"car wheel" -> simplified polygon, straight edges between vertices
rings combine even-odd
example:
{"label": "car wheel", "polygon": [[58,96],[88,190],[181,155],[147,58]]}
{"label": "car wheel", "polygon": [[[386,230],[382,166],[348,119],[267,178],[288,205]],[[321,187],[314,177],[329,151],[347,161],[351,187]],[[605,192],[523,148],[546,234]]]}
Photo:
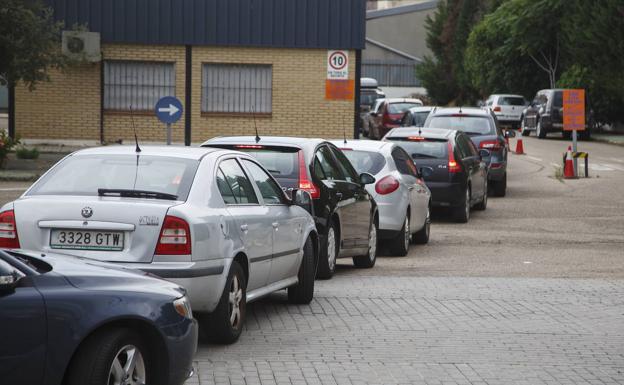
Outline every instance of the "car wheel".
{"label": "car wheel", "polygon": [[410,227],[409,217],[410,216],[406,215],[403,226],[395,238],[391,242],[390,246],[390,250],[393,255],[399,256],[403,256],[407,255],[412,238]]}
{"label": "car wheel", "polygon": [[430,212],[431,212],[430,206],[428,206],[426,216],[425,222],[421,230],[415,233],[412,237],[412,242],[416,244],[424,244],[428,243],[430,235],[431,216]]}
{"label": "car wheel", "polygon": [[376,262],[377,244],[378,241],[377,236],[377,224],[373,221],[370,227],[369,236],[369,240],[368,251],[366,255],[361,256],[353,257],[353,262],[356,267],[363,268],[373,268]]}
{"label": "car wheel", "polygon": [[493,195],[497,197],[503,197],[506,195],[507,181],[507,175],[505,172],[503,179],[500,181],[493,181],[491,182]]}
{"label": "car wheel", "polygon": [[455,208],[453,215],[456,222],[461,223],[468,223],[470,216],[470,210],[471,206],[470,204],[471,196],[470,187],[466,188],[464,199],[461,205]]}
{"label": "car wheel", "polygon": [[521,135],[526,137],[530,136],[530,132],[526,127],[524,118],[522,118],[520,125]]}
{"label": "car wheel", "polygon": [[546,138],[546,130],[544,130],[541,123],[541,119],[537,121],[536,133],[539,139],[543,139]]}
{"label": "car wheel", "polygon": [[315,261],[314,248],[311,240],[309,237],[304,244],[302,260],[298,274],[298,283],[295,285],[288,288],[288,299],[290,303],[299,304],[307,304],[312,301],[314,292],[315,270]]}
{"label": "car wheel", "polygon": [[486,210],[487,206],[488,198],[488,182],[487,177],[484,184],[484,191],[482,199],[479,203],[474,206],[476,210],[480,210],[481,211]]}
{"label": "car wheel", "polygon": [[318,278],[325,279],[330,279],[334,274],[336,266],[336,260],[338,253],[338,249],[339,241],[336,226],[333,221],[330,224],[325,241],[325,245],[324,250],[320,257],[317,275]]}
{"label": "car wheel", "polygon": [[151,361],[149,353],[154,351],[148,349],[138,333],[130,329],[124,328],[118,328],[98,332],[87,339],[78,350],[68,372],[68,385],[95,385],[118,384],[150,384],[155,383],[162,384],[162,380],[152,372],[155,363]]}
{"label": "car wheel", "polygon": [[221,298],[215,310],[210,314],[202,318],[202,324],[203,332],[210,342],[225,344],[230,344],[236,342],[240,336],[245,321],[246,309],[246,282],[244,273],[242,268],[238,262],[233,261],[226,282]]}

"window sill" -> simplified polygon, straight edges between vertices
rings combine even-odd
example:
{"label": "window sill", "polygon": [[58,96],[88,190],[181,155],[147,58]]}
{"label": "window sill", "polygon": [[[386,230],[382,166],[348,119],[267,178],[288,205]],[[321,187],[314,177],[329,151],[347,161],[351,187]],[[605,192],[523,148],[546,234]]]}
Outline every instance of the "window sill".
{"label": "window sill", "polygon": [[234,117],[255,118],[268,118],[272,118],[272,113],[251,113],[231,112],[201,112],[201,117]]}
{"label": "window sill", "polygon": [[130,115],[137,116],[154,116],[156,115],[154,110],[131,110],[133,111],[127,110],[104,110],[104,114],[111,115],[132,116]]}

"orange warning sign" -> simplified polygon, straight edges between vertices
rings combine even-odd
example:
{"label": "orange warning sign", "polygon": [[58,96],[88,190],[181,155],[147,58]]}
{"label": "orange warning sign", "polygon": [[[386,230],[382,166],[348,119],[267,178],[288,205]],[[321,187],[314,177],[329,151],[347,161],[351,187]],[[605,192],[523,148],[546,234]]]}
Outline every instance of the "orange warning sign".
{"label": "orange warning sign", "polygon": [[572,89],[563,91],[563,127],[564,131],[585,131],[585,89]]}
{"label": "orange warning sign", "polygon": [[353,100],[354,98],[355,80],[334,80],[326,79],[326,100]]}

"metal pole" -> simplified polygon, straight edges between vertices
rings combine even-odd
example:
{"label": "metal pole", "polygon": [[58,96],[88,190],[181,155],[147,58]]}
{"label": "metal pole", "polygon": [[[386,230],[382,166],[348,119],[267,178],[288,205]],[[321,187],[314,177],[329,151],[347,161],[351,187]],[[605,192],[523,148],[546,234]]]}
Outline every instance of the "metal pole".
{"label": "metal pole", "polygon": [[172,137],[172,133],[171,124],[169,123],[167,123],[167,141],[167,145],[171,145]]}
{"label": "metal pole", "polygon": [[[572,136],[573,140],[573,152],[576,154],[578,150],[577,147],[577,130],[573,130]],[[574,170],[574,174],[576,178],[578,175],[578,161],[576,157],[573,157]]]}

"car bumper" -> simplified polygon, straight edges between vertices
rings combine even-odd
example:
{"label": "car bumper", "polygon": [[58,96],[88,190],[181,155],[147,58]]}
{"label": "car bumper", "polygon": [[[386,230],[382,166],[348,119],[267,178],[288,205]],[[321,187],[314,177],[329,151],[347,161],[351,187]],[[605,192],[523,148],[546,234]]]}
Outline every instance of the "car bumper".
{"label": "car bumper", "polygon": [[210,260],[190,262],[157,262],[146,264],[131,264],[127,263],[123,264],[125,267],[142,270],[175,283],[185,288],[191,304],[193,311],[201,313],[212,312],[219,302],[227,278],[227,274],[231,263],[231,259],[217,259],[215,260]]}
{"label": "car bumper", "polygon": [[409,197],[406,190],[404,193],[401,188],[392,193],[385,195],[375,194],[373,197],[378,206],[379,224],[380,236],[392,236],[392,233],[396,234],[396,232],[400,231],[403,225],[407,211]]}
{"label": "car bumper", "polygon": [[432,202],[432,206],[437,207],[453,207],[461,205],[464,200],[465,188],[461,183],[441,182],[427,182],[427,185],[431,192]]}
{"label": "car bumper", "polygon": [[198,325],[195,319],[187,319],[177,324],[164,327],[161,331],[165,337],[165,344],[167,347],[169,359],[169,380],[167,383],[174,385],[181,385],[194,374],[193,362],[194,356],[197,350],[198,332]]}

